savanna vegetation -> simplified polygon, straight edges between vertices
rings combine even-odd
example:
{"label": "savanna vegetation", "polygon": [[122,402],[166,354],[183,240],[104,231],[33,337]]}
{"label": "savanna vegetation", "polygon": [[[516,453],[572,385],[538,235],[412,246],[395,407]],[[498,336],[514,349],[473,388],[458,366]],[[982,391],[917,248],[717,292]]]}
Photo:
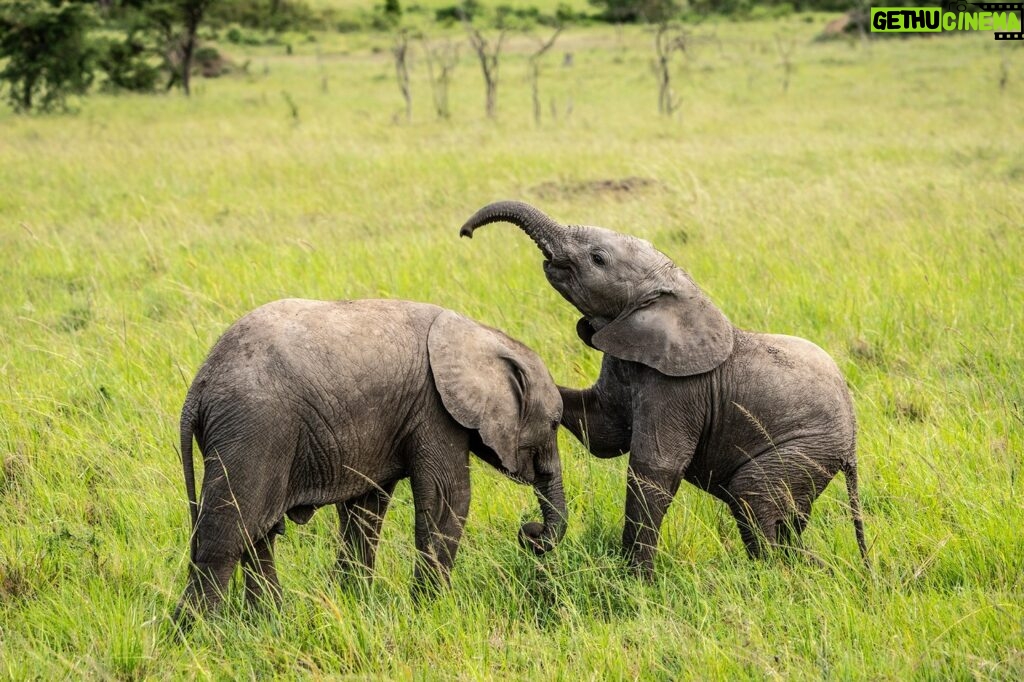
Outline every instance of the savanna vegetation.
{"label": "savanna vegetation", "polygon": [[[409,110],[396,80],[393,30],[263,30],[231,22],[199,29],[199,39],[236,67],[216,80],[195,76],[190,93],[134,94],[93,84],[87,96],[68,94],[73,114],[31,117],[0,110],[0,674],[10,678],[306,677],[512,679],[1019,679],[1024,673],[1024,330],[1024,165],[1017,144],[1024,136],[1024,50],[981,33],[908,40],[814,42],[831,15],[794,13],[756,21],[709,19],[683,27],[682,48],[669,53],[670,111],[661,116],[654,30],[646,26],[571,25],[533,62],[552,28],[508,31],[502,48],[495,116],[487,118],[481,67],[459,23],[408,39]],[[860,566],[843,486],[834,482],[816,505],[805,543],[823,565],[795,557],[749,562],[728,510],[709,496],[684,485],[666,520],[653,584],[631,577],[619,556],[626,459],[596,460],[566,433],[560,438],[571,529],[558,550],[538,560],[515,545],[518,523],[536,515],[532,491],[473,461],[473,499],[450,593],[416,605],[408,594],[414,555],[411,495],[401,483],[385,523],[375,583],[344,589],[333,574],[337,517],[325,508],[306,526],[291,525],[276,546],[285,602],[278,613],[248,614],[235,584],[225,609],[177,640],[168,622],[187,570],[189,519],[177,450],[177,416],[188,383],[218,334],[247,310],[278,297],[397,297],[436,302],[503,329],[536,349],[561,384],[588,386],[601,360],[574,335],[575,313],[544,281],[536,249],[517,230],[494,227],[469,244],[457,229],[477,207],[499,198],[525,198],[561,220],[602,225],[648,238],[691,273],[738,326],[808,337],[833,354],[849,381],[859,420],[861,493],[873,569]],[[441,53],[428,71],[428,53],[450,42],[446,117],[435,106]],[[481,23],[481,34],[495,44],[497,28]]]}

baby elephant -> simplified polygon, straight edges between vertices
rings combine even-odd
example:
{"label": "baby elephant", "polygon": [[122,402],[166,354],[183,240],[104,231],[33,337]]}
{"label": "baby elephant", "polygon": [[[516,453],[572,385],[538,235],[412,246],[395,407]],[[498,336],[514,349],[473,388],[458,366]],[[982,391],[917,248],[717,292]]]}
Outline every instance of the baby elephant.
{"label": "baby elephant", "polygon": [[[447,584],[470,502],[468,454],[470,450],[511,478],[534,486],[545,523],[525,523],[519,541],[539,554],[551,549],[565,534],[566,511],[556,437],[563,403],[550,375],[536,353],[502,333],[434,305],[394,300],[320,301],[289,299],[269,303],[240,318],[217,342],[190,387],[182,410],[180,430],[183,465],[193,527],[189,581],[174,616],[177,623],[187,623],[192,613],[218,605],[238,560],[244,564],[247,600],[281,599],[272,555],[274,536],[282,530],[284,514],[297,523],[306,523],[318,507],[337,503],[342,527],[342,564],[372,569],[382,519],[397,481],[411,477],[415,511],[415,540],[420,556],[414,576],[417,589]],[[205,469],[201,498],[196,502],[192,455],[193,435],[203,454]]]}
{"label": "baby elephant", "polygon": [[760,556],[768,546],[795,544],[807,523],[813,503],[837,473],[844,472],[859,550],[868,562],[857,485],[856,428],[853,405],[842,374],[826,352],[803,338],[737,330],[682,269],[646,241],[598,227],[562,225],[530,205],[509,200],[485,206],[469,219],[460,232],[466,237],[489,222],[508,221],[520,227],[539,246],[547,281],[582,314],[576,328],[582,342],[605,353],[596,385],[584,390],[561,389],[565,409],[562,422],[599,458],[629,453],[623,544],[631,563],[644,574],[653,575],[653,559],[664,514],[683,479],[711,493],[730,506],[750,556]]}

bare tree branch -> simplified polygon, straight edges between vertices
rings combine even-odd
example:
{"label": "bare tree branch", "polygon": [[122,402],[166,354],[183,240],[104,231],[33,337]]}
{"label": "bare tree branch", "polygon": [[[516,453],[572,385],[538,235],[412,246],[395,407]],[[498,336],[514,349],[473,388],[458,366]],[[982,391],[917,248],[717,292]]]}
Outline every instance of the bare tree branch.
{"label": "bare tree branch", "polygon": [[496,114],[497,94],[501,50],[507,33],[506,29],[501,29],[493,49],[489,48],[489,41],[463,16],[463,23],[468,35],[470,43],[479,60],[485,83],[486,95],[486,115],[490,118],[494,118]]}
{"label": "bare tree branch", "polygon": [[679,52],[686,53],[688,37],[682,28],[672,27],[666,22],[662,22],[658,27],[655,34],[655,49],[656,57],[653,67],[659,88],[658,107],[660,114],[670,116],[678,109],[680,102],[675,96],[671,86],[671,64],[674,53]]}
{"label": "bare tree branch", "polygon": [[795,47],[795,40],[790,39],[788,42],[784,42],[781,36],[777,34],[775,37],[776,48],[780,57],[780,65],[783,70],[783,75],[782,88],[784,94],[788,92],[790,77],[793,67],[791,57],[793,51]]}
{"label": "bare tree branch", "polygon": [[412,111],[411,89],[408,68],[408,59],[409,37],[408,30],[403,28],[396,33],[392,51],[395,59],[396,79],[405,103],[406,122],[411,121]]}
{"label": "bare tree branch", "polygon": [[544,54],[552,48],[563,29],[560,24],[546,42],[539,41],[539,48],[529,56],[529,71],[531,87],[534,117],[536,125],[540,125],[541,119],[541,105],[539,91],[539,83],[540,61]]}
{"label": "bare tree branch", "polygon": [[448,119],[450,115],[448,92],[452,73],[459,60],[459,45],[447,40],[439,46],[431,46],[425,35],[420,37],[423,44],[429,78],[433,96],[435,111],[438,117],[442,119]]}

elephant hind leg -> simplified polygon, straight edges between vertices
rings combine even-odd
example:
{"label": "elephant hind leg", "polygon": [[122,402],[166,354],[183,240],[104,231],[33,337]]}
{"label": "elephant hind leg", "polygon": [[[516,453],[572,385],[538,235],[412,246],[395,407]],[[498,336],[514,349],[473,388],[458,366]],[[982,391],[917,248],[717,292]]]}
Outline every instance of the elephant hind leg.
{"label": "elephant hind leg", "polygon": [[208,541],[208,536],[200,532],[202,528],[201,520],[197,531],[195,556],[189,570],[189,578],[184,592],[175,610],[174,622],[183,629],[187,629],[195,616],[218,607],[226,595],[231,576],[239,560],[241,553],[240,543],[230,543],[226,548]]}
{"label": "elephant hind leg", "polygon": [[820,463],[820,459],[812,455],[813,449],[793,443],[788,447],[778,449],[755,458],[739,468],[725,487],[725,497],[736,519],[749,554],[754,558],[763,556],[768,548],[778,547],[790,552],[801,548],[800,539],[809,519],[813,502],[824,489],[835,473]]}
{"label": "elephant hind leg", "polygon": [[282,519],[262,538],[254,542],[251,547],[247,547],[242,557],[242,563],[245,582],[246,603],[254,609],[267,604],[280,605],[282,595],[274,561],[273,548],[276,535],[283,534],[284,523]]}
{"label": "elephant hind leg", "polygon": [[770,549],[777,548],[788,550],[799,543],[799,538],[806,525],[810,510],[810,503],[800,491],[791,489],[783,476],[773,476],[773,455],[751,461],[739,468],[725,489],[726,498],[737,524],[748,554],[752,559],[764,558]]}
{"label": "elephant hind leg", "polygon": [[730,508],[736,520],[743,541],[749,556],[754,559],[764,558],[770,550],[779,549],[789,555],[803,550],[801,536],[806,524],[806,515],[799,513],[781,514],[776,510],[757,510],[745,500],[736,504],[730,504]]}
{"label": "elephant hind leg", "polygon": [[758,512],[747,496],[730,501],[730,508],[737,523],[741,538],[745,546],[748,556],[753,559],[764,558],[770,548],[779,544],[781,524],[779,520]]}
{"label": "elephant hind leg", "polygon": [[[219,607],[227,592],[231,577],[240,560],[244,558],[249,565],[259,565],[259,570],[270,570],[274,582],[272,552],[267,529],[257,529],[257,533],[243,524],[246,514],[240,512],[237,502],[220,488],[211,486],[204,491],[192,542],[193,550],[188,582],[175,612],[175,621],[184,626],[196,615]],[[274,524],[269,533],[281,525]],[[208,472],[214,468],[208,465]],[[252,537],[260,538],[253,542]]]}

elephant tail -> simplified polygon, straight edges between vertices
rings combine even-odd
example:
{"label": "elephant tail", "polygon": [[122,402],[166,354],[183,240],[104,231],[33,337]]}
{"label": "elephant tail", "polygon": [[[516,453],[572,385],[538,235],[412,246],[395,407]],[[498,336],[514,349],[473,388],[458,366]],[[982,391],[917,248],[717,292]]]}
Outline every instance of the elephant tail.
{"label": "elephant tail", "polygon": [[198,510],[193,459],[193,438],[198,422],[198,413],[197,398],[190,389],[182,409],[179,428],[180,438],[181,458],[191,521],[190,538],[190,555],[194,560],[194,538],[198,520]]}
{"label": "elephant tail", "polygon": [[851,512],[856,538],[863,561],[866,567],[870,570],[870,563],[866,544],[858,485],[857,465],[855,459],[843,465],[843,471],[849,498]]}

